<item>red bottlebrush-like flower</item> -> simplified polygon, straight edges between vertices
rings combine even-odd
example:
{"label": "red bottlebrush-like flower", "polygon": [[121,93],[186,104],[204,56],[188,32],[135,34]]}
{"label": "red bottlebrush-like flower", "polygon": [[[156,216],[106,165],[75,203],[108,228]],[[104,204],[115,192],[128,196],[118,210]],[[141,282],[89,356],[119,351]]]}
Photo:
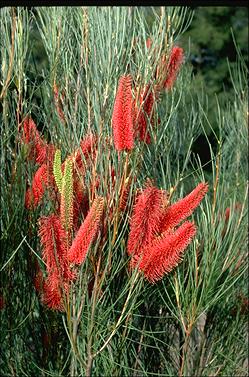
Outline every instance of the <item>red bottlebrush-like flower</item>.
{"label": "red bottlebrush-like flower", "polygon": [[135,135],[138,136],[141,141],[143,141],[148,144],[150,143],[151,139],[149,131],[149,122],[153,125],[154,121],[153,116],[153,108],[155,101],[156,94],[150,89],[150,85],[147,85],[144,90],[141,94],[140,97],[139,104],[135,106],[136,110],[135,119]]}
{"label": "red bottlebrush-like flower", "polygon": [[65,293],[65,295],[68,291],[67,286],[63,286],[62,282],[57,274],[53,273],[54,274],[49,274],[47,279],[45,281],[43,291],[42,299],[43,303],[49,307],[51,309],[62,311],[64,311],[63,302],[63,288]]}
{"label": "red bottlebrush-like flower", "polygon": [[37,142],[40,138],[40,134],[38,130],[37,129],[35,122],[30,117],[26,117],[24,120],[23,124],[22,135],[22,140],[25,144]]}
{"label": "red bottlebrush-like flower", "polygon": [[181,225],[175,232],[161,237],[146,248],[138,265],[140,270],[142,270],[146,279],[153,283],[162,278],[165,273],[169,273],[174,267],[176,267],[181,260],[182,253],[190,243],[196,232],[195,224],[187,221]]}
{"label": "red bottlebrush-like flower", "polygon": [[85,259],[90,246],[94,240],[96,236],[100,226],[100,222],[102,217],[104,204],[104,199],[101,197],[97,197],[94,201],[84,221],[78,231],[70,249],[69,248],[68,257],[69,261],[77,264],[81,264]]}
{"label": "red bottlebrush-like flower", "polygon": [[[55,151],[55,147],[51,144],[44,146],[40,151],[36,160],[41,165],[36,172],[34,176],[32,181],[31,186],[27,191],[25,197],[25,207],[29,209],[37,206],[40,202],[45,192],[46,188],[51,187],[56,188],[56,186],[53,174],[53,162]],[[45,160],[46,162],[41,163]]]}
{"label": "red bottlebrush-like flower", "polygon": [[31,188],[28,189],[26,193],[25,202],[25,206],[30,209],[33,206],[37,206],[40,202],[44,194],[46,188],[48,184],[49,180],[47,165],[46,164],[42,164],[38,169],[35,174],[33,178]]}
{"label": "red bottlebrush-like flower", "polygon": [[[135,205],[131,221],[131,228],[127,248],[128,254],[132,256],[130,264],[132,268],[138,267],[140,271],[143,271],[145,277],[152,283],[162,278],[164,274],[170,272],[181,260],[182,254],[196,233],[196,229],[195,224],[187,221],[175,230],[174,227],[191,214],[203,198],[207,191],[208,187],[207,183],[201,183],[188,195],[184,198],[176,203],[168,207],[168,198],[165,191],[159,195],[160,190],[154,187],[149,187],[139,196]],[[144,194],[147,190],[147,198]],[[151,189],[151,196],[148,194]]]}
{"label": "red bottlebrush-like flower", "polygon": [[52,170],[53,162],[56,149],[54,145],[50,144],[37,144],[36,149],[37,153],[36,162],[37,163],[40,165],[44,163],[47,163],[51,170],[52,173]]}
{"label": "red bottlebrush-like flower", "polygon": [[181,221],[185,219],[193,213],[194,209],[198,206],[208,190],[208,183],[200,183],[192,192],[182,199],[177,202],[166,208],[161,218],[160,233],[164,232],[178,225]]}
{"label": "red bottlebrush-like flower", "polygon": [[183,50],[183,49],[177,46],[176,46],[172,48],[172,49],[167,66],[167,75],[164,82],[164,87],[167,89],[171,89],[175,81],[184,57]]}
{"label": "red bottlebrush-like flower", "polygon": [[50,155],[52,150],[53,146],[48,146],[46,142],[42,139],[34,121],[30,117],[26,117],[24,120],[23,124],[22,135],[22,142],[30,146],[29,157],[29,158],[34,160],[36,163],[40,164],[40,165],[44,163],[48,155]]}
{"label": "red bottlebrush-like flower", "polygon": [[142,250],[150,244],[155,236],[159,229],[159,223],[161,215],[162,208],[162,204],[165,197],[165,192],[155,187],[151,187],[149,186],[137,197],[132,216],[130,224],[130,232],[128,241],[127,250],[128,254],[133,256],[133,258],[139,256]]}
{"label": "red bottlebrush-like flower", "polygon": [[115,147],[118,151],[129,150],[133,149],[134,145],[133,124],[133,106],[131,76],[127,75],[128,76],[122,76],[119,81],[117,92],[114,104],[112,119],[113,133],[114,143]]}
{"label": "red bottlebrush-like flower", "polygon": [[55,215],[51,215],[47,217],[41,217],[39,220],[39,234],[43,250],[42,253],[43,259],[46,264],[47,271],[49,275],[62,280],[69,281],[74,278],[74,273],[70,270],[69,263],[67,257],[67,252],[66,248],[67,242],[67,236],[66,232],[63,228],[59,217]]}

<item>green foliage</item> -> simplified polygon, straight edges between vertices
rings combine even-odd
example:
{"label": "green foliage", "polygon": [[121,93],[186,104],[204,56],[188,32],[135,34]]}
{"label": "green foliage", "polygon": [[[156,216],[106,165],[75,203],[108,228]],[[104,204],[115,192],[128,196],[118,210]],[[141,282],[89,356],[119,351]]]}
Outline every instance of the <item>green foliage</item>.
{"label": "green foliage", "polygon": [[[103,375],[126,376],[136,375],[181,376],[246,375],[248,298],[247,263],[247,220],[248,134],[247,124],[248,108],[247,66],[240,49],[242,41],[235,35],[236,64],[228,64],[231,86],[230,95],[221,100],[219,96],[211,98],[209,88],[202,80],[202,90],[192,78],[190,65],[186,63],[180,72],[173,90],[162,94],[155,108],[155,125],[151,127],[152,141],[149,145],[137,141],[131,154],[119,154],[105,140],[112,139],[111,118],[119,75],[131,73],[136,87],[151,82],[162,52],[190,35],[186,32],[194,14],[185,7],[150,8],[150,21],[147,7],[40,7],[29,10],[22,8],[1,8],[1,98],[2,102],[1,125],[1,282],[0,293],[3,307],[0,311],[2,334],[0,368],[2,375],[98,376]],[[42,304],[40,294],[34,288],[38,261],[43,272],[41,248],[37,234],[37,220],[40,215],[50,213],[54,205],[49,195],[35,210],[29,211],[25,208],[25,194],[37,168],[23,148],[20,138],[21,122],[28,113],[32,115],[44,137],[58,148],[54,161],[54,178],[65,203],[66,228],[70,228],[73,187],[72,161],[66,160],[63,176],[61,168],[61,155],[67,155],[79,146],[80,140],[90,132],[95,132],[99,138],[96,160],[87,166],[84,179],[87,188],[99,177],[99,185],[95,192],[105,198],[111,194],[110,203],[118,203],[122,182],[132,173],[131,193],[143,187],[147,178],[153,179],[157,186],[170,192],[172,202],[186,195],[201,181],[208,181],[210,191],[192,217],[198,228],[197,236],[186,252],[181,265],[154,285],[148,284],[136,270],[129,271],[126,248],[134,197],[130,192],[128,210],[117,215],[111,223],[107,223],[105,240],[98,236],[89,252],[84,264],[79,267],[78,276],[70,291],[68,310],[64,313],[52,311]],[[234,18],[231,10],[219,7],[214,11],[200,8],[201,20],[193,17],[193,23],[199,43],[207,43],[206,31],[213,37],[213,47],[218,50],[228,42],[229,29],[222,31],[221,18],[227,16]],[[202,133],[209,146],[210,170],[205,169],[198,154],[193,154],[193,145]],[[58,85],[60,102],[65,120],[61,120],[54,101],[54,83]],[[146,41],[149,36],[158,50],[155,56],[146,52]],[[219,21],[218,34],[214,34],[206,22],[206,13],[213,24]],[[112,166],[117,173],[115,184],[110,179]],[[36,60],[40,47],[44,53],[41,64]],[[217,145],[217,150],[210,144],[208,135],[212,135]],[[104,216],[111,217],[111,208],[105,208]],[[209,106],[212,101],[212,113],[210,117]],[[222,73],[214,81],[223,77]]]}

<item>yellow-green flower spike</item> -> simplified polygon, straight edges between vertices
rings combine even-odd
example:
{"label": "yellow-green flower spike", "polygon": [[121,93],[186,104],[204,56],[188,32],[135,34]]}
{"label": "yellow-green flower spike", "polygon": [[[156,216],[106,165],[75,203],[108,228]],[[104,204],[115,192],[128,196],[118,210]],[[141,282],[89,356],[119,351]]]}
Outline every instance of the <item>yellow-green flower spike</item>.
{"label": "yellow-green flower spike", "polygon": [[56,150],[54,158],[53,169],[53,173],[58,189],[61,194],[62,191],[62,181],[63,175],[62,177],[61,160],[61,152],[60,150]]}
{"label": "yellow-green flower spike", "polygon": [[62,180],[61,199],[61,206],[60,210],[61,214],[61,220],[65,230],[69,231],[72,227],[73,217],[73,178],[72,161],[68,159],[67,159],[65,163],[65,167],[63,176]]}

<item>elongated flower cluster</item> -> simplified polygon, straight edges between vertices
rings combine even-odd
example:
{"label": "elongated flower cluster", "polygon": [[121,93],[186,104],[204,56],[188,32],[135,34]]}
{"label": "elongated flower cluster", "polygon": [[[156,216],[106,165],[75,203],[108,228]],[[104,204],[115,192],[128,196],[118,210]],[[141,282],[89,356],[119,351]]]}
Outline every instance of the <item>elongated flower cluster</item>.
{"label": "elongated flower cluster", "polygon": [[114,104],[112,119],[113,132],[113,136],[114,142],[115,147],[119,152],[124,150],[129,151],[134,147],[134,141],[133,118],[133,106],[131,76],[127,75],[121,77],[118,84],[118,88]]}
{"label": "elongated flower cluster", "polygon": [[183,49],[177,46],[174,46],[172,50],[170,56],[169,61],[167,65],[167,71],[165,79],[164,84],[163,83],[164,88],[168,90],[171,89],[175,81],[181,65],[182,64],[184,55],[183,54]]}
{"label": "elongated flower cluster", "polygon": [[155,187],[147,187],[138,197],[133,212],[131,220],[130,231],[127,247],[128,254],[131,255],[131,268],[137,267],[143,272],[146,279],[153,283],[162,278],[165,273],[169,273],[181,260],[184,251],[196,233],[196,229],[195,224],[187,221],[181,225],[176,230],[175,228],[180,222],[192,214],[193,210],[198,206],[208,190],[207,183],[200,183],[189,195],[170,206],[167,203],[167,193]]}
{"label": "elongated flower cluster", "polygon": [[152,241],[155,235],[158,231],[158,227],[162,209],[161,206],[165,197],[165,193],[157,188],[152,186],[149,186],[138,196],[135,204],[132,218],[131,223],[131,227],[128,241],[127,250],[128,254],[133,256],[133,260],[140,256],[143,249],[149,245]]}
{"label": "elongated flower cluster", "polygon": [[[128,198],[132,199],[132,190],[135,177],[131,175],[132,170],[129,164],[129,154],[126,155],[124,172],[118,167],[108,164],[109,177],[103,182],[98,168],[97,159],[100,154],[98,148],[102,136],[90,133],[81,140],[79,147],[61,162],[61,151],[44,141],[31,118],[25,118],[22,131],[22,142],[28,147],[29,157],[39,166],[26,193],[26,207],[30,209],[35,207],[41,202],[46,190],[54,196],[47,196],[53,200],[54,213],[47,216],[41,216],[39,220],[39,233],[43,260],[46,265],[46,275],[39,269],[35,282],[36,289],[41,293],[43,302],[51,309],[64,310],[72,282],[76,279],[79,264],[84,263],[91,248],[97,239],[103,245],[104,238],[110,229],[109,225],[113,226],[115,238],[119,227],[118,221],[124,217],[128,207]],[[190,215],[207,192],[207,184],[201,183],[189,195],[170,206],[168,192],[159,189],[149,182],[144,189],[137,195],[130,224],[130,232],[126,249],[131,259],[131,267],[139,269],[150,282],[154,283],[172,270],[180,261],[186,248],[196,233],[195,224],[189,221],[179,224]],[[144,83],[132,89],[132,75],[124,75],[120,77],[113,107],[112,124],[114,146],[118,152],[133,150],[136,137],[147,144],[151,142],[150,126],[154,126],[156,105],[161,91],[172,87],[183,59],[183,49],[174,46],[168,60],[164,55],[154,75],[155,82]],[[57,113],[64,124],[65,118],[62,107],[63,102],[57,86],[54,84],[54,96]],[[104,219],[104,206],[106,202],[111,205],[108,211],[108,219]],[[98,193],[103,191],[103,183],[108,188],[105,199]],[[149,39],[146,44],[148,53],[152,53],[152,43]],[[104,140],[109,154],[110,139]],[[94,268],[96,263],[91,258]]]}
{"label": "elongated flower cluster", "polygon": [[[151,136],[149,130],[149,126],[154,124],[154,110],[155,104],[163,90],[168,90],[172,88],[184,58],[183,49],[177,46],[174,46],[168,59],[164,53],[162,56],[160,62],[156,69],[155,75],[156,85],[150,83],[141,88],[142,87],[135,88],[135,99],[132,98],[132,94],[131,75],[121,76],[119,82],[113,110],[112,122],[113,128],[113,135],[115,148],[119,151],[125,150],[128,151],[134,147],[134,139],[136,138],[148,144],[151,142]],[[151,50],[152,42],[149,37],[146,42],[147,50]]]}
{"label": "elongated flower cluster", "polygon": [[38,131],[35,123],[31,117],[26,117],[23,122],[22,132],[21,137],[21,141],[28,146],[29,150],[29,156],[28,154],[29,159],[34,160],[37,164],[41,165],[51,159],[53,159],[53,157],[55,150],[54,146],[51,144],[47,144],[40,135],[39,131]]}
{"label": "elongated flower cluster", "polygon": [[69,266],[69,262],[66,254],[67,250],[66,245],[67,235],[61,224],[60,218],[54,214],[47,217],[41,217],[39,221],[39,232],[42,248],[42,255],[43,259],[46,264],[47,274],[47,278],[44,285],[43,300],[50,308],[61,310],[63,309],[63,297],[68,291],[69,282],[75,277]]}
{"label": "elongated flower cluster", "polygon": [[69,261],[73,263],[80,264],[85,260],[88,250],[95,238],[100,227],[101,220],[103,212],[104,202],[103,197],[97,197],[94,201],[92,206],[87,216],[78,231],[70,249],[69,248],[68,257]]}
{"label": "elongated flower cluster", "polygon": [[188,217],[192,214],[194,210],[199,204],[207,192],[208,188],[207,183],[200,183],[192,192],[182,199],[168,207],[166,209],[162,215],[160,222],[160,232],[162,233],[171,229],[178,225],[180,222]]}
{"label": "elongated flower cluster", "polygon": [[[52,145],[45,143],[31,118],[26,118],[23,126],[21,142],[30,148],[28,157],[39,165],[33,177],[31,185],[27,190],[25,200],[25,206],[29,209],[34,209],[41,201],[47,189],[49,194],[48,198],[53,200],[55,213],[48,216],[41,216],[39,220],[39,234],[42,252],[42,258],[46,266],[46,276],[43,276],[42,269],[38,270],[34,279],[34,285],[37,292],[41,295],[43,303],[53,310],[65,310],[65,300],[69,292],[71,284],[77,276],[75,268],[75,264],[83,263],[90,247],[94,241],[101,226],[104,199],[97,196],[89,210],[89,194],[86,190],[84,179],[87,168],[93,166],[97,153],[97,137],[94,133],[87,135],[80,143],[80,147],[67,157],[62,164],[61,157],[61,152]],[[96,190],[100,181],[97,176],[90,185],[90,190]]]}
{"label": "elongated flower cluster", "polygon": [[46,164],[42,164],[36,172],[33,179],[32,184],[32,186],[26,191],[25,200],[25,204],[26,208],[30,208],[33,206],[37,206],[41,200],[44,194],[46,185],[47,185],[48,181],[47,167]]}
{"label": "elongated flower cluster", "polygon": [[140,95],[140,100],[139,98],[138,106],[135,102],[135,128],[136,136],[142,141],[148,144],[151,142],[151,138],[148,127],[149,124],[153,125],[154,121],[153,116],[154,118],[153,110],[156,98],[156,96],[151,87],[147,85]]}

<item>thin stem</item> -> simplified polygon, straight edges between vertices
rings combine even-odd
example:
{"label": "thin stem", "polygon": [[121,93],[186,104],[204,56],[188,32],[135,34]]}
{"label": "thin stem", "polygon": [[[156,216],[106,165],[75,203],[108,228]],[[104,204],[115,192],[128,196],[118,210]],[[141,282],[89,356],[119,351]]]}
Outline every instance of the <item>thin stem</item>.
{"label": "thin stem", "polygon": [[138,277],[138,271],[137,271],[134,279],[130,287],[130,289],[119,318],[116,324],[114,329],[102,346],[93,356],[95,358],[98,354],[102,352],[109,343],[113,337],[116,333],[119,326],[123,319],[124,314],[127,307],[132,293],[133,293],[133,289]]}
{"label": "thin stem", "polygon": [[[129,154],[127,153],[124,167],[124,171],[123,175],[121,179],[121,185],[120,184],[119,191],[120,193],[120,188],[121,187],[121,192],[119,196],[119,202],[120,204],[122,200],[125,187],[125,183],[127,176],[128,165],[129,159]],[[116,238],[118,225],[119,215],[120,215],[119,204],[115,213],[114,218],[114,223],[113,236],[111,244],[114,245]]]}
{"label": "thin stem", "polygon": [[[219,179],[220,161],[221,155],[221,151],[220,148],[218,154],[216,164],[215,180],[213,190],[213,196],[212,213],[212,224],[214,224],[215,218],[215,213],[217,197],[217,191]],[[220,142],[219,145],[220,147]]]}
{"label": "thin stem", "polygon": [[13,6],[12,8],[12,24],[11,43],[11,50],[9,62],[9,66],[6,80],[1,92],[0,99],[2,99],[5,95],[5,93],[8,87],[11,77],[13,67],[14,55],[15,41],[16,23],[17,23],[16,18],[15,8]]}

